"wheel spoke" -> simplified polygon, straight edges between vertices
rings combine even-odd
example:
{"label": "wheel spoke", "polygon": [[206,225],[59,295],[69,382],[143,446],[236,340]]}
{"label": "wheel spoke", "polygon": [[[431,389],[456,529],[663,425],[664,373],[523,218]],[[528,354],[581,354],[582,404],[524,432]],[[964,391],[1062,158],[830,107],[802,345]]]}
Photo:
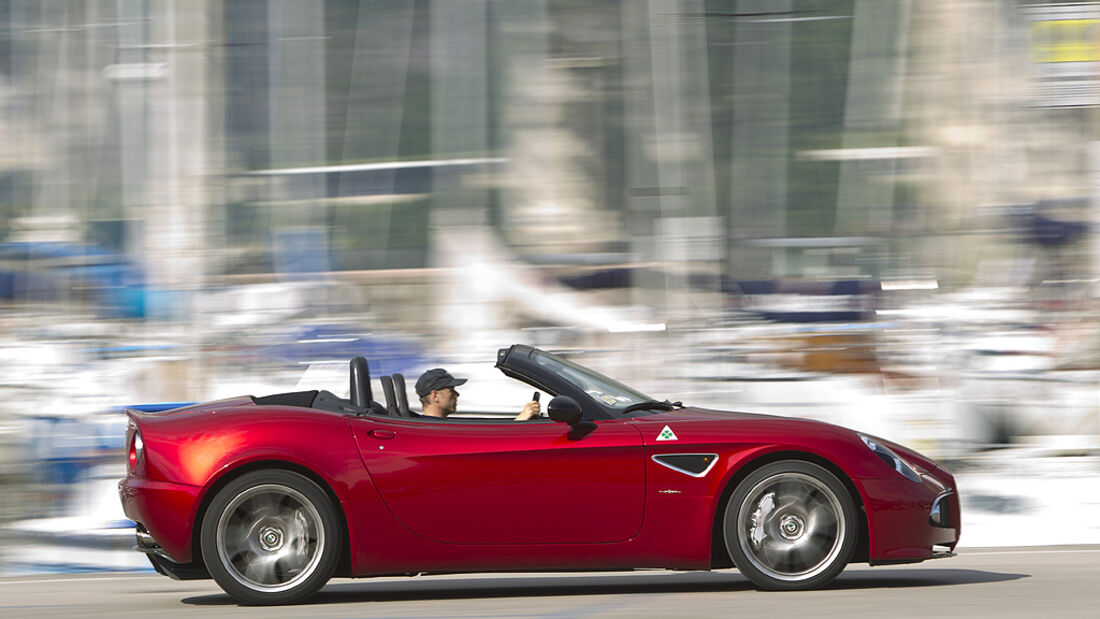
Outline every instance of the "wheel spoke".
{"label": "wheel spoke", "polygon": [[774,569],[782,571],[787,571],[782,569],[789,561],[789,546],[779,543],[774,538],[770,538],[763,543],[761,550],[761,558],[770,566]]}
{"label": "wheel spoke", "polygon": [[288,568],[282,556],[276,556],[272,563],[272,570],[276,580],[282,582],[290,579],[290,578],[295,571],[293,568]]}
{"label": "wheel spoke", "polygon": [[257,557],[248,563],[243,573],[244,577],[249,579],[256,583],[269,585],[279,582],[276,577],[275,566],[277,559],[274,557]]}
{"label": "wheel spoke", "polygon": [[797,498],[785,497],[776,505],[777,511],[781,512],[786,511],[799,506],[799,502]]}
{"label": "wheel spoke", "polygon": [[837,514],[827,505],[822,504],[814,507],[810,512],[810,516],[807,528],[811,531],[818,531],[835,529],[838,522]]}
{"label": "wheel spoke", "polygon": [[803,500],[805,493],[805,487],[800,481],[795,478],[785,477],[776,485],[776,491],[778,495],[786,501],[790,501],[797,502]]}
{"label": "wheel spoke", "polygon": [[237,566],[248,566],[254,559],[257,554],[247,548],[242,547],[237,549],[234,553],[230,554],[228,558],[232,565]]}
{"label": "wheel spoke", "polygon": [[818,547],[811,543],[807,543],[811,540],[803,540],[803,542],[793,547],[790,556],[791,563],[789,568],[791,573],[798,573],[803,572],[814,567],[820,563],[822,557]]}
{"label": "wheel spoke", "polygon": [[256,496],[250,502],[249,507],[254,518],[258,519],[269,516],[276,516],[280,510],[281,497],[272,493],[264,493]]}
{"label": "wheel spoke", "polygon": [[236,548],[243,548],[247,546],[247,539],[250,528],[248,524],[237,518],[236,521],[228,524],[224,529],[224,542],[227,548],[233,549]]}

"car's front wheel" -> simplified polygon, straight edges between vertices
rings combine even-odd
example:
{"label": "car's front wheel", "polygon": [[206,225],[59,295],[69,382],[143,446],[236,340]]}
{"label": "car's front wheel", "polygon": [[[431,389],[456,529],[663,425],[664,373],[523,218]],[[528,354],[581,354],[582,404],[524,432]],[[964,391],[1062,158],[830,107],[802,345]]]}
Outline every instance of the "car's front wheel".
{"label": "car's front wheel", "polygon": [[739,571],[759,588],[771,590],[813,589],[829,583],[844,569],[854,550],[859,529],[853,500],[844,486],[832,473],[817,465],[801,461],[781,461],[766,465],[746,477],[736,488],[727,504],[724,525],[726,547]]}
{"label": "car's front wheel", "polygon": [[248,473],[232,481],[219,491],[210,504],[202,523],[201,544],[203,559],[210,574],[227,593],[242,604],[253,605],[289,604],[302,601],[316,593],[333,574],[340,554],[342,531],[335,508],[326,493],[314,482],[299,474],[282,470],[267,470]]}

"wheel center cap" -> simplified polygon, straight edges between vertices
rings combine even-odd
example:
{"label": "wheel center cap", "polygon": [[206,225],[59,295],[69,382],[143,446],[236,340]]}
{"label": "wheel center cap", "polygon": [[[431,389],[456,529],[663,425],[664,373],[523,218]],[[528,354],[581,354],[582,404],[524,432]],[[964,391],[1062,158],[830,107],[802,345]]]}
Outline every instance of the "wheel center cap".
{"label": "wheel center cap", "polygon": [[274,527],[265,527],[259,531],[259,540],[262,549],[266,551],[277,551],[283,546],[284,536],[281,530]]}
{"label": "wheel center cap", "polygon": [[793,540],[800,538],[804,531],[805,525],[802,519],[795,515],[786,515],[780,521],[780,533],[784,539]]}

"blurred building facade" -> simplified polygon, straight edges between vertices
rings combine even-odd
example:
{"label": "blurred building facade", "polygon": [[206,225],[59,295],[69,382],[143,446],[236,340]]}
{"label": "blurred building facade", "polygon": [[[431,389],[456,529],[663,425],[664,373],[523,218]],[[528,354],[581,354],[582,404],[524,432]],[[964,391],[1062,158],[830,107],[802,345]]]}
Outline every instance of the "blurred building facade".
{"label": "blurred building facade", "polygon": [[[1070,8],[1002,0],[647,0],[631,1],[509,0],[125,1],[0,1],[0,128],[5,146],[0,165],[1,234],[9,237],[22,217],[64,216],[79,223],[77,236],[138,256],[159,286],[191,289],[209,278],[298,268],[345,270],[427,267],[433,212],[458,209],[491,225],[522,255],[605,254],[638,263],[692,262],[735,279],[779,277],[885,277],[923,272],[946,281],[967,282],[991,246],[1004,253],[1001,207],[1092,195],[1093,99],[1056,97],[1039,89],[1059,69],[1094,62],[1094,40],[1070,28],[1096,20],[1089,3]],[[1051,50],[1043,35],[1080,38],[1081,58]],[[313,230],[310,260],[296,254],[287,234]],[[1088,203],[1071,216],[1091,219]],[[1078,89],[1095,81],[1086,70]]]}
{"label": "blurred building facade", "polygon": [[[910,250],[915,236],[981,230],[979,208],[1090,194],[1090,108],[1045,101],[1035,91],[1035,11],[1013,1],[703,1],[320,1],[66,2],[6,0],[0,3],[4,152],[2,186],[5,234],[19,217],[61,214],[87,224],[85,235],[144,255],[159,280],[186,287],[196,275],[273,270],[271,244],[279,229],[323,228],[325,263],[337,269],[425,265],[430,210],[473,205],[527,253],[626,252],[640,260],[667,258],[675,243],[653,242],[673,232],[717,244],[717,251],[694,250],[736,276],[870,275],[898,261],[936,267],[936,244]],[[187,255],[221,246],[215,265],[195,266]],[[420,167],[370,166],[413,162]]]}
{"label": "blurred building facade", "polygon": [[0,241],[40,240],[64,227],[68,239],[112,249],[143,268],[142,286],[163,291],[161,305],[211,286],[336,275],[349,281],[418,282],[439,263],[434,234],[461,225],[487,225],[518,260],[549,268],[627,266],[623,302],[649,306],[659,313],[722,312],[728,282],[748,280],[923,279],[946,291],[980,284],[1032,285],[1061,300],[1068,281],[1092,285],[1100,260],[1090,229],[1096,216],[1096,5],[985,0],[238,0],[0,0]]}

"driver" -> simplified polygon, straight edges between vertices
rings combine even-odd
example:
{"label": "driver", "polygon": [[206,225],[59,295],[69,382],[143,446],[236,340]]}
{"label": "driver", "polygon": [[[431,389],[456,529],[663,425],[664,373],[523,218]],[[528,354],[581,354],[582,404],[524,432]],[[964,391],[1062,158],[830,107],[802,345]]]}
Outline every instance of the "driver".
{"label": "driver", "polygon": [[[423,373],[416,382],[415,389],[423,406],[424,416],[440,418],[445,418],[456,411],[457,401],[459,394],[454,388],[467,382],[466,378],[457,379],[442,368],[434,368]],[[521,421],[528,420],[538,416],[540,412],[540,404],[536,401],[531,401],[526,404],[514,421]]]}

